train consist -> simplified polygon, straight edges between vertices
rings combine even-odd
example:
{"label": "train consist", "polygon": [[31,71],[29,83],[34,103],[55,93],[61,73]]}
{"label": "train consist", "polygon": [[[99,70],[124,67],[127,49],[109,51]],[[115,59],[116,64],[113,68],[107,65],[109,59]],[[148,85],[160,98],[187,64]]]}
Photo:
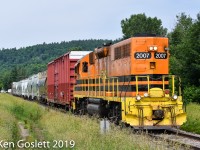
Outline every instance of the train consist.
{"label": "train consist", "polygon": [[67,110],[71,110],[75,113],[95,115],[108,118],[117,123],[121,122],[125,124],[130,125],[137,129],[141,128],[146,129],[162,129],[169,128],[174,126],[178,127],[186,121],[186,115],[183,109],[183,105],[180,86],[180,79],[174,75],[169,75],[169,52],[168,39],[163,37],[148,37],[142,36],[144,37],[133,37],[123,41],[113,44],[109,43],[105,44],[100,48],[96,48],[93,52],[85,51],[72,51],[56,59],[48,64],[46,72],[36,74],[27,79],[17,82],[13,82],[12,89],[14,95],[22,96],[25,98],[38,100],[46,103],[50,105],[57,105],[64,106]]}

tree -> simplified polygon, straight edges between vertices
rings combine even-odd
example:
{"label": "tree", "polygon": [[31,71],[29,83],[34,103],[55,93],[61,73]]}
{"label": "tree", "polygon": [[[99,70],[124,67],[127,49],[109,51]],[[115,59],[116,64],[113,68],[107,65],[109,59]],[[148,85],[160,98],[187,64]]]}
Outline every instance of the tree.
{"label": "tree", "polygon": [[11,87],[11,85],[10,72],[8,71],[4,73],[3,82],[2,82],[4,90],[10,89]]}
{"label": "tree", "polygon": [[200,12],[197,16],[197,18],[189,29],[189,31],[185,40],[186,46],[184,46],[188,49],[185,49],[185,57],[186,55],[185,64],[185,69],[187,69],[188,70],[184,72],[187,78],[188,80],[189,78],[190,84],[197,86],[200,86]]}
{"label": "tree", "polygon": [[188,68],[186,68],[186,59],[188,59],[188,57],[186,54],[189,48],[187,43],[189,30],[193,24],[193,21],[191,17],[186,15],[185,13],[181,13],[181,14],[176,16],[177,19],[176,24],[174,28],[171,33],[168,34],[168,36],[170,40],[170,55],[171,53],[170,62],[170,71],[173,75],[174,74],[181,76],[184,86],[190,82],[185,75],[188,71]]}
{"label": "tree", "polygon": [[177,22],[174,29],[173,30],[169,35],[170,40],[171,58],[171,73],[180,75],[183,81],[184,85],[192,85],[199,86],[200,84],[200,50],[199,52],[200,46],[200,18],[198,13],[197,18],[198,19],[194,20],[189,16],[188,16],[183,13],[182,12],[179,16],[175,16],[177,17]]}
{"label": "tree", "polygon": [[193,24],[193,20],[189,15],[188,17],[185,13],[181,13],[181,14],[176,16],[177,20],[175,27],[172,32],[168,35],[170,39],[170,43],[171,45],[175,45],[182,44],[184,38],[186,38],[187,33],[192,25]]}
{"label": "tree", "polygon": [[127,18],[121,21],[121,25],[123,34],[124,34],[123,36],[124,38],[128,38],[133,36],[137,34],[144,34],[142,33],[151,34],[156,34],[161,36],[165,36],[167,32],[167,29],[162,27],[162,21],[156,17],[153,18],[149,17],[148,17],[143,13],[144,14],[131,15],[131,16],[128,20]]}
{"label": "tree", "polygon": [[0,91],[3,87],[3,83],[0,82]]}

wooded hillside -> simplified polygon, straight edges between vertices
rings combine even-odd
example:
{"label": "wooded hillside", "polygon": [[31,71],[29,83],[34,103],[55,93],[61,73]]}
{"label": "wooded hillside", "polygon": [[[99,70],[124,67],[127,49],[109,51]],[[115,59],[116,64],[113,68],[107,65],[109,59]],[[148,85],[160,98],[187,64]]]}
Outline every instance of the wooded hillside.
{"label": "wooded hillside", "polygon": [[47,44],[45,43],[27,47],[20,48],[18,49],[14,48],[10,49],[4,49],[0,50],[0,90],[2,87],[5,89],[11,88],[11,82],[20,80],[25,78],[33,74],[46,70],[47,64],[47,63],[51,61],[57,57],[64,54],[69,51],[73,50],[77,50],[92,51],[97,47],[102,46],[103,42],[108,42],[108,40],[103,40],[101,39],[97,40],[91,39],[89,40],[81,40],[66,42],[64,41],[60,43],[53,43]]}

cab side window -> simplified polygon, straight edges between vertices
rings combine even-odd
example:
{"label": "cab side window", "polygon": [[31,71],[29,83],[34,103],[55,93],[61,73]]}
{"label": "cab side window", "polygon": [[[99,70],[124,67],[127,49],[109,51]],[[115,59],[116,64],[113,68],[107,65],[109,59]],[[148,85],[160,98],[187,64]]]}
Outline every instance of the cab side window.
{"label": "cab side window", "polygon": [[88,62],[83,62],[82,65],[82,72],[88,72]]}

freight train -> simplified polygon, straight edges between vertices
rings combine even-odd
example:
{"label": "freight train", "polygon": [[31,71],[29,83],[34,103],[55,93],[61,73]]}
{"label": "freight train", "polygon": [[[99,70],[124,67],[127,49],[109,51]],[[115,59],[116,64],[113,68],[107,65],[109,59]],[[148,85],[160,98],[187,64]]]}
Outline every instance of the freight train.
{"label": "freight train", "polygon": [[39,79],[39,74],[31,76],[30,78],[17,82],[13,82],[13,94],[22,96],[26,98],[39,100],[50,105],[58,105],[63,106],[68,110],[75,112],[73,113],[96,115],[102,117],[106,117],[114,122],[129,125],[137,129],[162,129],[174,127],[178,127],[186,121],[186,114],[183,109],[183,105],[181,93],[181,81],[179,77],[169,74],[169,51],[168,38],[153,36],[140,36],[136,37],[132,37],[114,44],[109,43],[105,43],[102,47],[98,48],[91,52],[87,51],[75,51],[69,52],[47,64],[47,72]]}

